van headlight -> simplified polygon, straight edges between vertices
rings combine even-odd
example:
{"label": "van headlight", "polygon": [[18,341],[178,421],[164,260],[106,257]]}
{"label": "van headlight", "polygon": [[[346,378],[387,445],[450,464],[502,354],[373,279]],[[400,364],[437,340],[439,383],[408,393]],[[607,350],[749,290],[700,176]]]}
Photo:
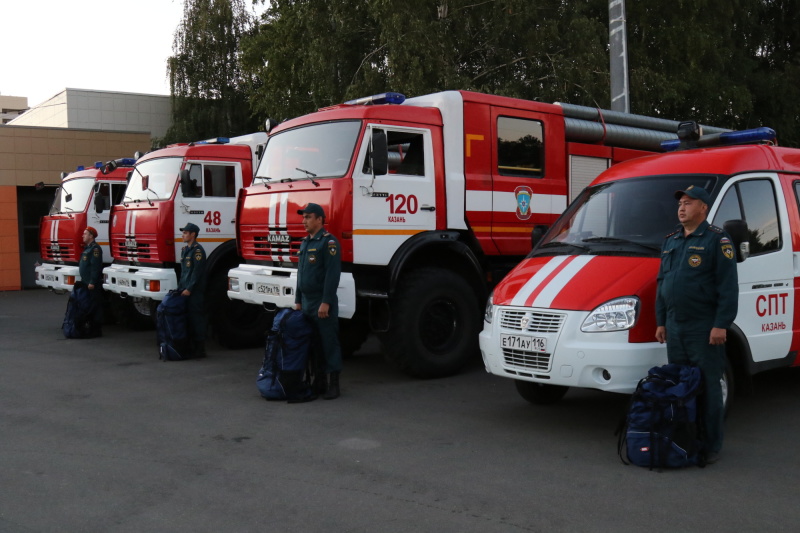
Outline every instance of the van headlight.
{"label": "van headlight", "polygon": [[595,308],[584,321],[581,327],[581,331],[586,332],[597,332],[620,331],[627,330],[633,327],[637,319],[640,305],[640,300],[636,297],[624,297],[609,301]]}
{"label": "van headlight", "polygon": [[240,291],[240,287],[239,280],[238,278],[229,277],[228,282],[228,290],[232,292],[238,292]]}
{"label": "van headlight", "polygon": [[485,310],[484,319],[488,324],[491,324],[493,319],[493,292],[488,298]]}

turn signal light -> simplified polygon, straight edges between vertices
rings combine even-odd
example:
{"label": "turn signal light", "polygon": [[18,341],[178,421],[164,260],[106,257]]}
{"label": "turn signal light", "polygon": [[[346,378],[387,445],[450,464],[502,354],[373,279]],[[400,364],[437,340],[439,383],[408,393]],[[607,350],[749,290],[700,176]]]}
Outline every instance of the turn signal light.
{"label": "turn signal light", "polygon": [[65,284],[70,285],[74,285],[76,281],[76,277],[72,275],[66,275],[65,278]]}

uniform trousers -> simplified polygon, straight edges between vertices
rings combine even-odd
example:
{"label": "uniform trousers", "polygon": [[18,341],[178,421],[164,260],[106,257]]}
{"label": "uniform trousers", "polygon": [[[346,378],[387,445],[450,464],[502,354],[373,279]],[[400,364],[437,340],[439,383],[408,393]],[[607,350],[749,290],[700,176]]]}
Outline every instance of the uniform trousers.
{"label": "uniform trousers", "polygon": [[722,449],[724,411],[721,381],[726,366],[725,345],[709,345],[709,340],[711,328],[698,329],[697,324],[688,324],[668,320],[666,327],[668,360],[670,363],[694,365],[702,371],[704,390],[704,398],[703,407],[705,434],[704,441],[707,453],[717,453]]}
{"label": "uniform trousers", "polygon": [[330,306],[328,318],[318,318],[319,303],[302,301],[302,311],[314,327],[315,332],[312,341],[312,346],[315,370],[327,373],[339,373],[342,369],[342,358],[339,337],[338,307],[335,303]]}

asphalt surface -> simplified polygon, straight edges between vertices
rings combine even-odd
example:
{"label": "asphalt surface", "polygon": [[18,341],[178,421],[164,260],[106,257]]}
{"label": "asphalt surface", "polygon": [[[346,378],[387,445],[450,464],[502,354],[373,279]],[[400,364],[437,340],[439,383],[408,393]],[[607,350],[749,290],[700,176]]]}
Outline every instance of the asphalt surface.
{"label": "asphalt surface", "polygon": [[570,391],[561,403],[548,407],[530,406],[519,397],[510,381],[485,374],[479,361],[458,376],[437,380],[414,380],[385,364],[373,339],[345,363],[341,399],[293,405],[263,401],[254,385],[263,352],[259,349],[230,351],[211,343],[207,360],[160,363],[153,331],[132,331],[120,326],[107,326],[102,339],[66,340],[59,331],[67,298],[38,290],[0,293],[0,533],[55,532],[350,532],[797,531],[800,518],[797,502],[800,428],[800,370],[784,370],[756,377],[754,394],[737,398],[727,424],[726,444],[720,462],[710,467],[657,472],[620,463],[613,431],[626,406],[626,397],[591,391]]}

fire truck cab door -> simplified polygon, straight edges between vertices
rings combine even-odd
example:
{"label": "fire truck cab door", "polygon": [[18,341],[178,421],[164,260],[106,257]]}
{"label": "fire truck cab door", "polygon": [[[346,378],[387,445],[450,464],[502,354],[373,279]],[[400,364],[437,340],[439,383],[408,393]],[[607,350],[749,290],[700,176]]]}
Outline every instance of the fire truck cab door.
{"label": "fire truck cab door", "polygon": [[177,257],[180,257],[180,251],[183,246],[180,228],[193,221],[199,228],[198,241],[203,245],[208,255],[220,243],[235,238],[236,193],[242,186],[242,173],[241,164],[237,162],[199,161],[188,161],[184,168],[189,174],[189,184],[179,183],[175,204],[175,245]]}
{"label": "fire truck cab door", "polygon": [[[367,128],[358,152],[353,177],[353,234],[354,262],[360,264],[387,265],[395,251],[408,239],[417,233],[436,229],[436,197],[431,130],[382,125]],[[389,169],[388,174],[373,176],[370,164],[370,152],[373,129],[383,130],[387,134]]]}
{"label": "fire truck cab door", "polygon": [[722,227],[727,220],[744,220],[747,224],[751,256],[738,264],[739,300],[738,312],[735,322],[746,335],[754,362],[785,357],[790,351],[792,342],[795,304],[794,254],[792,248],[791,233],[784,195],[777,176],[760,175],[744,176],[726,184],[720,195],[720,200],[711,220],[715,226]]}

